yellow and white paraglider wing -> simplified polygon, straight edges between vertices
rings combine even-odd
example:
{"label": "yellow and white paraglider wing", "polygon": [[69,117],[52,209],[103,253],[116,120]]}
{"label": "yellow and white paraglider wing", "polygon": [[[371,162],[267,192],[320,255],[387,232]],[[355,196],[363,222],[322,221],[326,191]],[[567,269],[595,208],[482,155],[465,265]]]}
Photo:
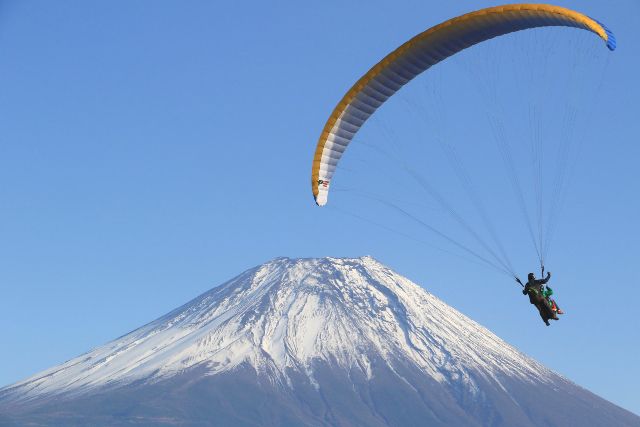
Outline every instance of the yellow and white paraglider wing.
{"label": "yellow and white paraglider wing", "polygon": [[327,203],[329,187],[338,163],[350,142],[367,119],[389,98],[412,79],[432,66],[466,48],[498,36],[518,31],[539,27],[562,26],[579,28],[593,32],[603,39],[610,50],[615,50],[616,44],[614,36],[603,24],[581,13],[557,6],[541,4],[514,4],[483,9],[454,18],[429,29],[408,41],[387,56],[367,72],[344,96],[327,120],[317,144],[312,167],[312,189],[315,201],[320,207]]}

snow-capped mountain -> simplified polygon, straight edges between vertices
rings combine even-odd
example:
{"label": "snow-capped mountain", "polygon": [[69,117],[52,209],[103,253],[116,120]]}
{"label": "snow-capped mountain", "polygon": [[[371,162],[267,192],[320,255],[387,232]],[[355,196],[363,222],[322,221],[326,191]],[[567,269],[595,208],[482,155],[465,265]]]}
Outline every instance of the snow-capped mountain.
{"label": "snow-capped mountain", "polygon": [[126,425],[136,419],[136,425],[328,425],[344,426],[409,425],[640,425],[640,418],[582,389],[528,357],[415,284],[369,257],[354,259],[297,259],[279,258],[245,272],[153,322],[81,356],[0,390],[0,414],[5,413],[7,426],[33,420],[49,425]]}

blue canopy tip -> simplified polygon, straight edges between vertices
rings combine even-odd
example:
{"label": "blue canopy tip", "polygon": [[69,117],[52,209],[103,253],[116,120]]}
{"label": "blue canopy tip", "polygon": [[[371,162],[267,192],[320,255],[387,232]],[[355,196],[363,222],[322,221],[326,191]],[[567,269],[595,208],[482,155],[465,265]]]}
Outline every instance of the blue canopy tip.
{"label": "blue canopy tip", "polygon": [[611,30],[604,24],[598,20],[594,19],[604,30],[607,36],[606,46],[610,51],[614,51],[616,49],[617,45],[617,41],[615,36]]}

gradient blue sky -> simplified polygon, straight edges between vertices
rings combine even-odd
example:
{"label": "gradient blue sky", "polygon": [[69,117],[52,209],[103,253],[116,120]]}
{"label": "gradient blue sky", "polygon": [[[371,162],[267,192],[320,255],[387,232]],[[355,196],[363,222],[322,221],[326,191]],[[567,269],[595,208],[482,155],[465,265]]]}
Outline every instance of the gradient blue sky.
{"label": "gradient blue sky", "polygon": [[[639,283],[639,153],[638,87],[640,2],[634,1],[559,1],[559,5],[576,8],[609,24],[619,38],[619,48],[612,56],[590,138],[568,200],[551,265],[559,297],[570,313],[552,328],[544,328],[516,287],[503,277],[333,210],[316,208],[310,195],[309,172],[314,146],[325,119],[344,91],[370,66],[409,37],[445,19],[474,9],[499,4],[494,1],[295,2],[123,1],[0,1],[0,386],[12,383],[77,355],[140,326],[248,268],[278,256],[298,257],[371,255],[416,282],[528,354],[577,383],[639,414],[640,332],[636,303]],[[479,294],[490,298],[490,303],[479,303]]]}

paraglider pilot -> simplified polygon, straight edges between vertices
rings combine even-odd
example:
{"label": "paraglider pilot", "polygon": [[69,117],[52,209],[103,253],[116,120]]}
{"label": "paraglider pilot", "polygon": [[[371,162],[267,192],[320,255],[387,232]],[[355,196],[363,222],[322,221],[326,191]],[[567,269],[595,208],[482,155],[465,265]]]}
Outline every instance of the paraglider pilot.
{"label": "paraglider pilot", "polygon": [[529,273],[527,283],[524,285],[523,294],[529,296],[530,303],[536,306],[544,323],[549,327],[549,319],[559,320],[555,312],[552,308],[552,304],[548,298],[553,292],[549,288],[545,289],[545,284],[549,281],[551,274],[547,271],[547,276],[543,279],[536,279],[534,273]]}

